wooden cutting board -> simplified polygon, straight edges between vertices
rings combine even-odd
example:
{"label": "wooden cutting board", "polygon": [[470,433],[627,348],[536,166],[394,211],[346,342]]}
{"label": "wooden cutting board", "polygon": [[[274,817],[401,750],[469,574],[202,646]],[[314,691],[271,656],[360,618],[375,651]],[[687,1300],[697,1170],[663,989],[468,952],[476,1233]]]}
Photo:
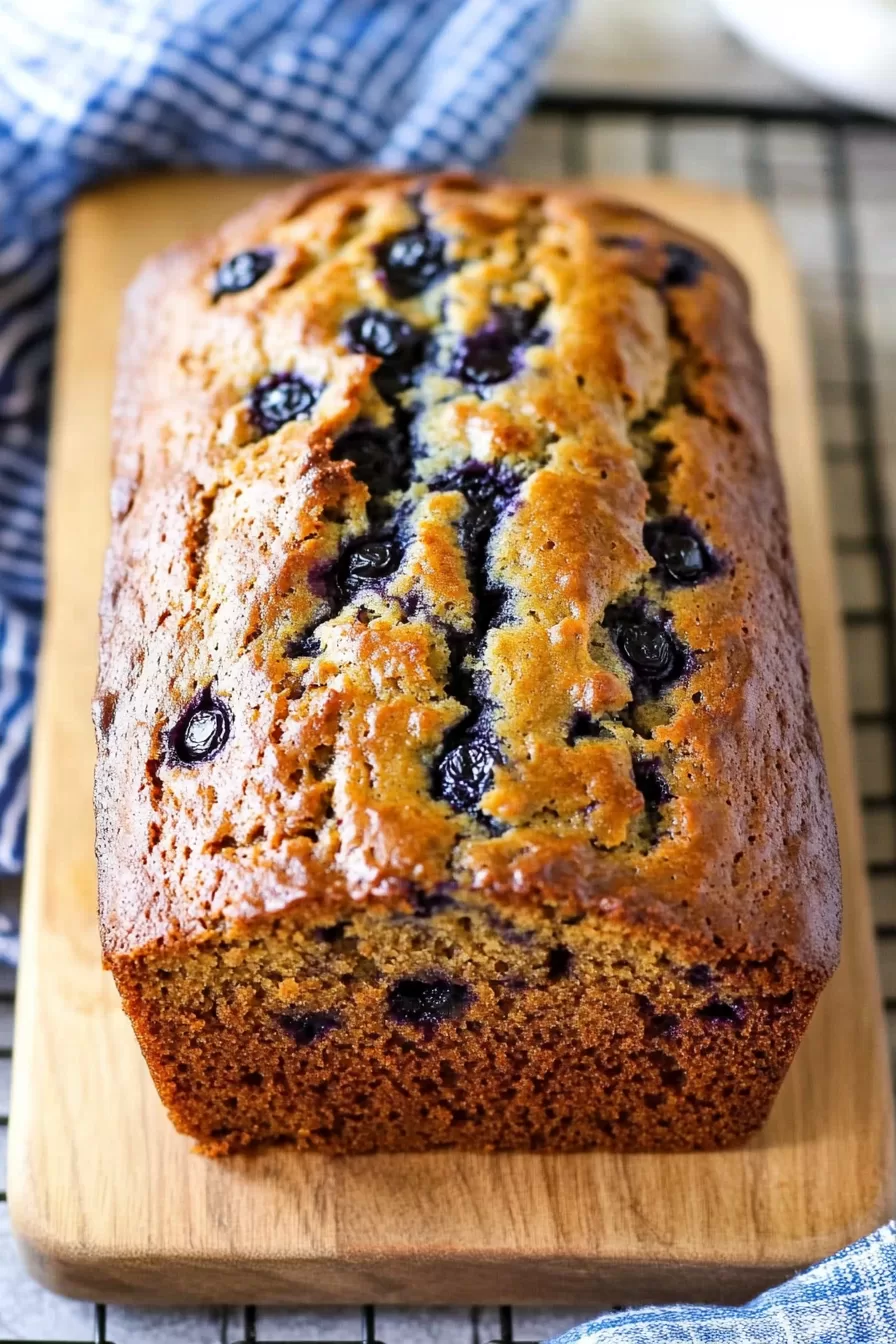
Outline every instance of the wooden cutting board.
{"label": "wooden cutting board", "polygon": [[805,330],[791,267],[766,214],[745,198],[663,181],[605,184],[724,246],[750,280],[760,338],[769,359],[777,436],[790,499],[813,674],[842,841],[846,902],[843,963],[823,999],[765,1130],[743,1151],[696,1155],[428,1155],[330,1159],[280,1148],[215,1163],[194,1155],[164,1117],[109,975],[102,971],[96,924],[91,790],[94,750],[88,707],[94,680],[97,596],[107,528],[108,417],[120,295],[144,255],[179,237],[205,230],[271,185],[268,181],[180,177],[114,187],[81,200],[68,223],[56,387],[49,527],[49,615],[43,648],[35,745],[13,1088],[9,1197],[14,1228],[31,1271],[55,1291],[119,1302],[432,1302],[596,1303],[683,1298],[742,1299],[884,1222],[893,1210],[893,1116],[852,761],[843,652]]}

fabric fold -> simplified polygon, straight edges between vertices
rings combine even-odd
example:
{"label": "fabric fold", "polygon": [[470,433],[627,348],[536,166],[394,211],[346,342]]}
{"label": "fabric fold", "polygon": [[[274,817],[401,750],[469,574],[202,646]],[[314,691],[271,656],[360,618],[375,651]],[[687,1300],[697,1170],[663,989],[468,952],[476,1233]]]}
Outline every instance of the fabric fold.
{"label": "fabric fold", "polygon": [[550,1344],[892,1344],[896,1339],[896,1223],[891,1223],[739,1308],[690,1305],[650,1307],[606,1315],[555,1338]]}

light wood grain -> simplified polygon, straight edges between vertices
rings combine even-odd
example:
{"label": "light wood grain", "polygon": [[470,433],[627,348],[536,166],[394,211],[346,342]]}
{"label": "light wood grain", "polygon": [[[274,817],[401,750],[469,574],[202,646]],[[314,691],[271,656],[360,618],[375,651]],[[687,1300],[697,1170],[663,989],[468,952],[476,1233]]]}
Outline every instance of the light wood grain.
{"label": "light wood grain", "polygon": [[53,439],[49,611],[40,678],[15,1056],[9,1195],[14,1227],[31,1270],[56,1290],[113,1301],[584,1302],[697,1297],[736,1300],[848,1242],[887,1218],[893,1203],[893,1119],[851,756],[843,657],[805,334],[791,267],[765,214],[747,200],[665,182],[625,183],[623,192],[721,243],[752,284],[758,333],[769,358],[777,435],[791,504],[814,680],[840,827],[846,890],[844,961],[824,997],[765,1131],[743,1152],[679,1156],[457,1155],[328,1159],[282,1149],[216,1163],[194,1156],[165,1119],[109,976],[101,971],[96,927],[91,782],[94,752],[88,707],[94,677],[97,591],[106,532],[107,422],[120,293],[142,256],[176,237],[204,230],[257,193],[259,181],[181,178],[118,187],[81,201],[70,222],[66,252]]}

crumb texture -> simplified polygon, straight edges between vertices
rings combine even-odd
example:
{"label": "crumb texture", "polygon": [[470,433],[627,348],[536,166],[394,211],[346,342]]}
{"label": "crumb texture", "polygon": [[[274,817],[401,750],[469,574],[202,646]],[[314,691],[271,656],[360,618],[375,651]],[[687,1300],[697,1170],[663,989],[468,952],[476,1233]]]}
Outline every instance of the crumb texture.
{"label": "crumb texture", "polygon": [[334,1151],[427,1147],[701,1147],[736,1141],[761,1122],[838,951],[839,885],[836,839],[808,683],[783,498],[770,438],[766,386],[742,280],[717,251],[643,212],[573,189],[536,190],[456,175],[416,179],[352,173],[293,188],[263,201],[210,238],[148,262],[127,295],[114,417],[113,526],[102,601],[102,653],[96,702],[98,847],[103,945],[161,1093],[177,1125],[215,1153],[278,1137]]}

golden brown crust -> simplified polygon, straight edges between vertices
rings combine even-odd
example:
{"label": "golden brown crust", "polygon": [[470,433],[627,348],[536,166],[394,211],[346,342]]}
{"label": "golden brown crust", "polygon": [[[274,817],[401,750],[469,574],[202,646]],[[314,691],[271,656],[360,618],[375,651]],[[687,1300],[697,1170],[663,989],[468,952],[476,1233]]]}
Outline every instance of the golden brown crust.
{"label": "golden brown crust", "polygon": [[[742,280],[720,253],[646,213],[576,188],[535,189],[452,174],[422,179],[351,172],[296,186],[261,202],[207,240],[170,251],[146,264],[127,296],[114,420],[113,528],[102,605],[102,650],[97,699],[100,896],[104,951],[124,987],[126,959],[184,954],[212,940],[239,939],[284,917],[305,928],[360,910],[402,917],[439,898],[552,921],[587,916],[588,927],[661,939],[677,964],[787,965],[786,983],[806,990],[801,1022],[838,957],[839,879],[835,832],[808,685],[782,491],[771,442],[765,381]],[[348,350],[343,325],[362,308],[396,312],[427,336],[427,349],[406,389],[379,396],[376,357]],[[382,277],[383,241],[421,225],[447,240],[447,270],[419,295],[397,299]],[[358,423],[397,433],[414,451],[395,495],[371,492],[335,442]],[[230,714],[230,738],[214,759],[186,766],[173,757],[170,734],[196,696],[214,694]],[[480,386],[457,375],[464,342],[519,311],[528,315],[508,377]],[[663,625],[678,652],[677,673],[646,685],[621,653],[619,629],[635,612]],[[673,584],[645,548],[644,523],[684,518],[707,566],[698,583]],[[266,434],[251,413],[253,391],[268,375],[297,371],[318,394],[311,413]],[[492,766],[476,805],[462,806],[437,783],[448,749],[472,724]],[[357,593],[338,592],[340,558],[373,528],[401,543],[398,569]],[[214,298],[209,281],[221,261],[250,247],[272,248],[273,264],[254,286]],[[502,494],[485,537],[471,543],[471,509],[456,473],[475,460]]]}

